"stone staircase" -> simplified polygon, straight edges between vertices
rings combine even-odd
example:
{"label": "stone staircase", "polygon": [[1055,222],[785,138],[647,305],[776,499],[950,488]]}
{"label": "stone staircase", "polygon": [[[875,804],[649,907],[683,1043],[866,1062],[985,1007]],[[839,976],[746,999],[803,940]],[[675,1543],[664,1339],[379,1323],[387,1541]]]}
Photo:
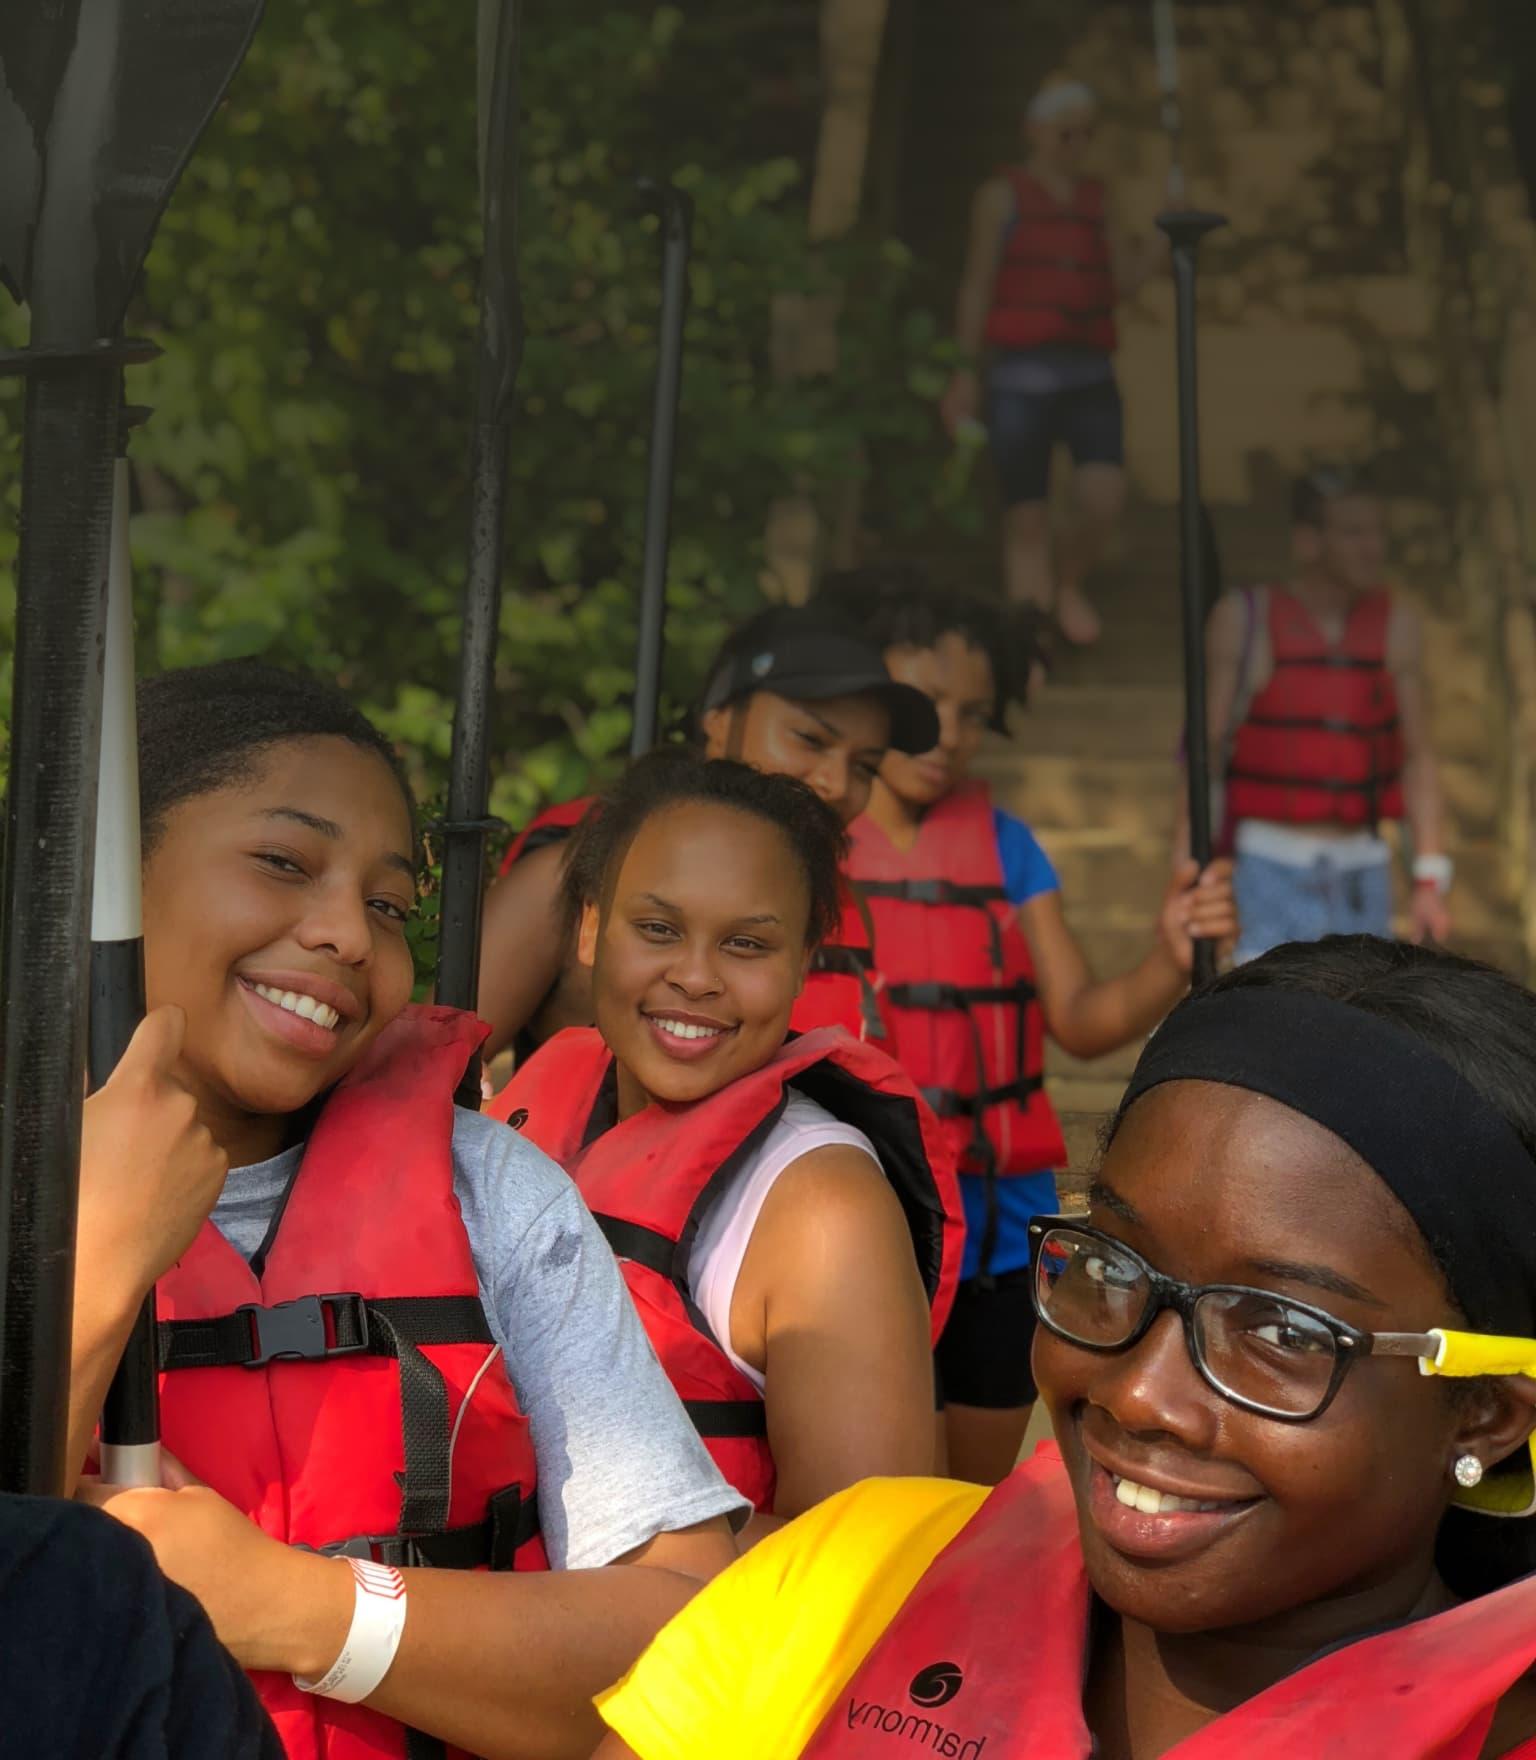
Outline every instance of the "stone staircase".
{"label": "stone staircase", "polygon": [[[1394,577],[1420,595],[1428,609],[1427,672],[1457,875],[1455,947],[1527,976],[1520,918],[1499,840],[1499,753],[1510,735],[1491,709],[1490,662],[1467,607],[1465,555],[1458,552],[1454,473],[1444,467],[1443,365],[1432,290],[1415,277],[1403,196],[1402,124],[1385,83],[1382,20],[1372,0],[1299,0],[1280,8],[1211,3],[1180,8],[1192,200],[1230,215],[1233,227],[1207,244],[1201,282],[1203,468],[1228,587],[1276,578],[1288,567],[1287,480],[1318,455],[1373,459],[1390,514]],[[1135,498],[1116,560],[1090,586],[1106,617],[1106,638],[1092,652],[1066,656],[1051,683],[986,761],[999,800],[1033,825],[1060,869],[1068,917],[1099,976],[1129,969],[1148,949],[1166,880],[1177,801],[1181,723],[1172,288],[1159,278],[1122,314],[1119,368],[1127,406],[1127,456]],[[1057,20],[1051,51],[1094,85],[1105,107],[1098,153],[1126,221],[1140,226],[1158,209],[1167,161],[1142,7],[1106,4],[1072,27]],[[984,81],[940,138],[919,128],[908,148],[908,236],[936,269],[958,255],[963,191],[998,158],[1005,116]],[[1067,1126],[1072,1174],[1079,1181],[1138,1051],[1135,1046],[1087,1064],[1051,1050],[1049,1085]],[[1038,57],[1011,33],[1017,8],[969,9],[968,53],[1027,72]],[[980,582],[996,578],[995,549],[969,549],[962,574]]]}

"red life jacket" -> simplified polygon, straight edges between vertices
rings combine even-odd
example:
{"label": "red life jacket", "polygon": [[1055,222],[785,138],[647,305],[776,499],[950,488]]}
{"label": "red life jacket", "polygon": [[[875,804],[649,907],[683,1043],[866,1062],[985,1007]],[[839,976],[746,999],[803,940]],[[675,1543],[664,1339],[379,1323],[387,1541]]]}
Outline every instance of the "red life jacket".
{"label": "red life jacket", "polygon": [[894,1056],[894,1024],[885,995],[885,979],[877,965],[870,909],[849,884],[844,883],[842,919],[836,936],[816,949],[805,986],[791,1014],[790,1027],[795,1032],[808,1032],[822,1026],[839,1025],[857,1038],[875,1042]]}
{"label": "red life jacket", "polygon": [[[475,1268],[453,1187],[451,1150],[454,1088],[487,1028],[473,1017],[445,1007],[407,1008],[326,1101],[264,1250],[250,1266],[210,1221],[159,1286],[162,1430],[166,1445],[188,1467],[278,1540],[327,1552],[448,1568],[547,1569],[537,1521],[536,1454],[480,1304]],[[407,1752],[405,1727],[366,1708],[302,1694],[285,1675],[252,1676],[293,1760],[357,1760]],[[433,1752],[416,1736],[410,1754]]]}
{"label": "red life jacket", "polygon": [[490,1107],[566,1168],[617,1256],[653,1348],[723,1475],[761,1510],[771,1510],[776,1482],[761,1392],[728,1358],[689,1296],[686,1266],[699,1226],[723,1185],[780,1118],[789,1084],[868,1136],[905,1211],[932,1314],[932,1335],[936,1341],[952,1304],[964,1237],[958,1190],[934,1121],[899,1068],[884,1054],[831,1027],[791,1039],[770,1062],[689,1106],[654,1105],[618,1122],[613,1059],[596,1029],[570,1029],[547,1042]]}
{"label": "red life jacket", "polygon": [[1072,345],[1111,355],[1118,339],[1114,320],[1115,288],[1106,217],[1104,185],[1094,179],[1080,181],[1067,205],[1060,202],[1027,170],[1014,167],[1003,172],[1013,188],[1014,214],[1007,231],[985,333],[988,344],[1004,350],[1019,350],[1054,344]]}
{"label": "red life jacket", "polygon": [[1323,822],[1366,827],[1404,814],[1401,775],[1404,755],[1395,685],[1384,658],[1393,597],[1383,588],[1355,598],[1340,642],[1331,644],[1296,597],[1275,585],[1268,590],[1268,627],[1274,674],[1255,698],[1234,738],[1227,775],[1227,819],[1231,826],[1246,818],[1300,824]]}
{"label": "red life jacket", "polygon": [[534,817],[514,839],[508,847],[501,862],[498,874],[505,876],[522,856],[543,847],[566,840],[580,823],[595,797],[587,796],[547,807]]}
{"label": "red life jacket", "polygon": [[[801,1760],[893,1760],[900,1755],[937,1754],[956,1760],[1089,1760],[1095,1748],[1081,1709],[1091,1602],[1071,1489],[1057,1449],[1048,1443],[998,1488],[931,1566],[844,1689],[835,1707],[802,1752]],[[1355,1642],[1315,1660],[1174,1747],[1167,1760],[1478,1760],[1500,1698],[1536,1660],[1536,1580],[1535,1576],[1434,1617]],[[1536,1742],[1526,1742],[1508,1760],[1536,1755]]]}
{"label": "red life jacket", "polygon": [[894,1053],[933,1107],[964,1172],[1006,1176],[1041,1172],[1061,1166],[1067,1157],[1060,1125],[1043,1085],[1044,1024],[1036,995],[1032,957],[1004,888],[992,804],[985,784],[963,784],[927,812],[911,850],[898,850],[867,814],[852,826],[850,868],[874,915],[894,1030]]}

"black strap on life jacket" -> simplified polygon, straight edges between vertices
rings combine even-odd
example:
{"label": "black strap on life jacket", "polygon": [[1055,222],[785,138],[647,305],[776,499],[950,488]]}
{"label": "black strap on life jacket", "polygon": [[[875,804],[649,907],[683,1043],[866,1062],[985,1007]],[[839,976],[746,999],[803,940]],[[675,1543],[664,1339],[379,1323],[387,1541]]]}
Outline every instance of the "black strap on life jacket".
{"label": "black strap on life jacket", "polygon": [[462,1570],[485,1568],[498,1572],[514,1569],[516,1552],[539,1536],[540,1526],[536,1499],[525,1499],[521,1487],[514,1484],[490,1496],[486,1519],[431,1535],[375,1534],[357,1535],[317,1546],[300,1548],[326,1556],[355,1558],[403,1568],[421,1567]]}
{"label": "black strap on life jacket", "polygon": [[820,945],[813,955],[810,968],[813,972],[828,973],[857,978],[866,976],[874,968],[874,957],[872,948],[840,945]]}
{"label": "black strap on life jacket", "polygon": [[[479,1344],[494,1348],[495,1341],[478,1298],[466,1295],[368,1299],[352,1292],[305,1296],[269,1306],[249,1303],[218,1317],[161,1321],[158,1330],[160,1366],[167,1373],[214,1367],[263,1368],[274,1362],[313,1362],[354,1355],[394,1358],[399,1362],[404,1467],[397,1533],[338,1542],[380,1547],[381,1562],[396,1562],[392,1554],[413,1551],[417,1560],[454,1569],[505,1558],[537,1530],[537,1502],[510,1503],[508,1491],[491,1498],[486,1520],[469,1528],[450,1529],[452,1423],[447,1386],[441,1371],[423,1354],[422,1345]],[[410,1749],[424,1757],[442,1751],[440,1746]]]}
{"label": "black strap on life jacket", "polygon": [[1010,902],[1006,891],[1002,886],[987,884],[962,884],[942,878],[923,878],[895,881],[859,881],[860,888],[867,897],[889,899],[931,906],[955,906],[963,908],[985,908],[988,904]]}
{"label": "black strap on life jacket", "polygon": [[1045,1086],[1042,1074],[1031,1077],[1021,1076],[1000,1086],[984,1089],[973,1095],[962,1094],[954,1090],[940,1087],[924,1087],[919,1091],[938,1117],[973,1117],[991,1107],[1011,1102],[1026,1106],[1031,1098]]}
{"label": "black strap on life jacket", "polygon": [[905,1008],[951,1012],[967,1010],[973,1006],[988,1004],[1017,1004],[1026,1006],[1035,999],[1037,992],[1034,984],[1022,978],[1008,984],[962,986],[936,981],[888,986],[888,995],[893,1004]]}
{"label": "black strap on life jacket", "polygon": [[839,944],[819,946],[812,957],[810,969],[813,973],[830,974],[855,979],[859,986],[860,1011],[866,1039],[877,1040],[886,1038],[886,1028],[881,1016],[871,975],[875,966],[874,949]]}
{"label": "black strap on life jacket", "polygon": [[[682,1293],[686,1306],[692,1307],[685,1285],[686,1265],[679,1265],[680,1244],[659,1231],[603,1213],[595,1213],[596,1222],[616,1257],[644,1266],[671,1282]],[[735,1400],[683,1400],[684,1408],[700,1437],[706,1439],[749,1438],[767,1437],[766,1406],[761,1399]]]}

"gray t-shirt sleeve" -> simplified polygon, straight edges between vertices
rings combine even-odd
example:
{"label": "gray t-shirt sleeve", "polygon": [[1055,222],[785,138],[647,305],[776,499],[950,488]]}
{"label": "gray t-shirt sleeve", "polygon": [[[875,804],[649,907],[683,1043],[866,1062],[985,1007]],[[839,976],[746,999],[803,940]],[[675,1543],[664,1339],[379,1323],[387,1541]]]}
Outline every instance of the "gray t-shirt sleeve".
{"label": "gray t-shirt sleeve", "polygon": [[496,1121],[462,1110],[456,1114],[453,1144],[455,1184],[488,1318],[530,1427],[538,1462],[541,1527],[553,1569],[601,1567],[666,1532],[725,1514],[739,1527],[751,1508],[720,1476],[649,1346],[615,1259],[567,1175],[542,1152]]}

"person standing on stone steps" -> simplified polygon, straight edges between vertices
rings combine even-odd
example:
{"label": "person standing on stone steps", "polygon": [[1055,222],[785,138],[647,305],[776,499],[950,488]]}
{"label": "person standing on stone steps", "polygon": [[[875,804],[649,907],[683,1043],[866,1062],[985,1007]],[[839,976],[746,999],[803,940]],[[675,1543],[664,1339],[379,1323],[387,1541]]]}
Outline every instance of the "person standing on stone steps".
{"label": "person standing on stone steps", "polygon": [[1226,594],[1212,612],[1207,634],[1209,723],[1214,775],[1224,775],[1223,843],[1236,852],[1235,884],[1243,928],[1237,958],[1247,960],[1280,943],[1342,933],[1391,934],[1391,850],[1379,833],[1385,821],[1404,821],[1413,840],[1411,930],[1414,940],[1444,942],[1452,929],[1448,897],[1455,871],[1445,848],[1442,791],[1428,727],[1421,612],[1385,581],[1386,541],[1382,504],[1367,475],[1325,466],[1296,481],[1292,502],[1294,575],[1287,581]]}
{"label": "person standing on stone steps", "polygon": [[[984,419],[1004,504],[1004,575],[1009,600],[1051,612],[1063,637],[1074,645],[1092,645],[1101,633],[1100,618],[1082,589],[1123,511],[1126,495],[1121,398],[1114,371],[1116,302],[1134,294],[1164,261],[1165,246],[1155,235],[1132,237],[1116,223],[1106,185],[1084,171],[1097,124],[1097,101],[1089,87],[1058,74],[1043,84],[1024,112],[1025,162],[999,169],[973,198],[968,249],[957,300],[956,339],[964,357],[941,402],[942,421],[957,440]],[[1073,458],[1078,527],[1053,553],[1049,506],[1052,454],[1064,444]]]}
{"label": "person standing on stone steps", "polygon": [[1000,606],[941,588],[914,567],[885,564],[830,577],[821,594],[881,648],[891,676],[933,698],[941,731],[935,749],[917,756],[887,754],[864,814],[851,825],[849,872],[872,914],[892,1024],[891,1050],[940,1116],[958,1158],[968,1237],[959,1292],[936,1353],[951,1471],[956,1477],[995,1485],[1015,1466],[1036,1395],[1029,1357],[1035,1322],[1029,1287],[1029,1224],[1056,1205],[1054,1173],[1067,1159],[1061,1128],[1042,1084],[1045,1036],[1079,1058],[1098,1057],[1146,1035],[1188,990],[1194,936],[1228,944],[1237,934],[1229,863],[1183,864],[1160,905],[1155,941],[1137,966],[1108,979],[1096,979],[1065,917],[1059,881],[1049,859],[1026,824],[995,806],[987,786],[968,775],[988,729],[997,727],[1011,697],[1022,697],[1028,659],[1010,670],[1009,659],[1027,651]]}

